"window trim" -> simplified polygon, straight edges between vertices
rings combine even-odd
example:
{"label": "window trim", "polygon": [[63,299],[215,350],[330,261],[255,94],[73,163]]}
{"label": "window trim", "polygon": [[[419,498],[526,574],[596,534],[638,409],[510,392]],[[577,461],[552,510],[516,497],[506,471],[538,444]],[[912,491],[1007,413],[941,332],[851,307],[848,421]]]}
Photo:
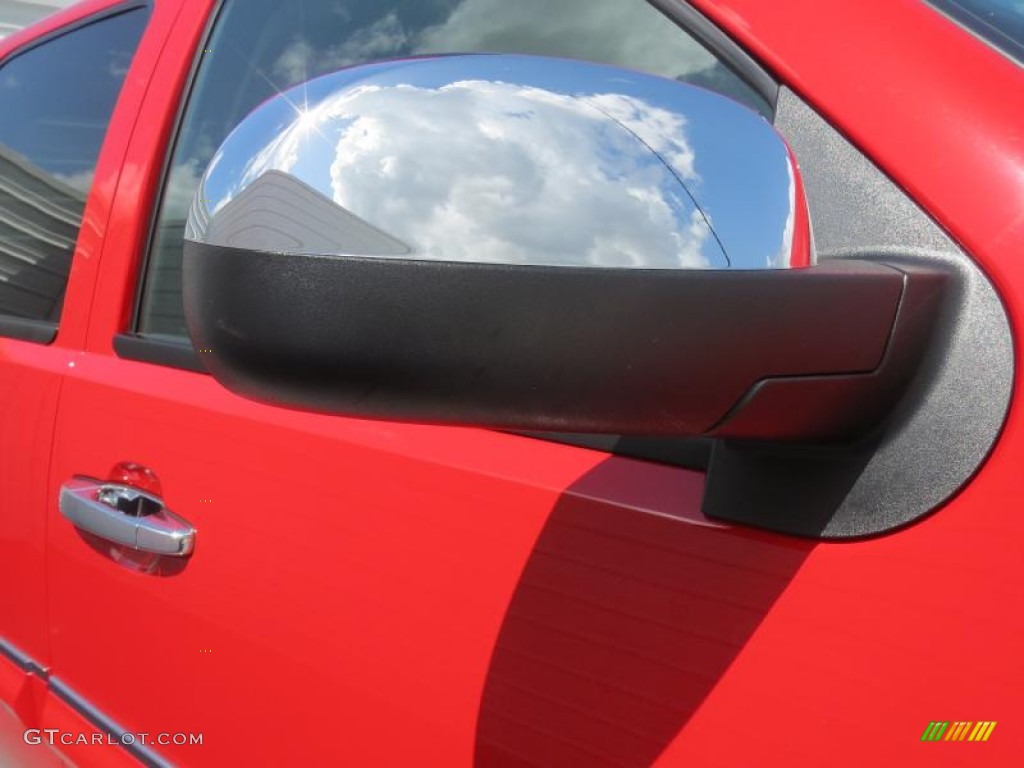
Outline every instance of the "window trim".
{"label": "window trim", "polygon": [[52,344],[56,337],[58,329],[58,324],[52,321],[31,319],[8,315],[0,315],[0,338],[32,342],[44,345]]}
{"label": "window trim", "polygon": [[978,40],[994,51],[1015,63],[1024,66],[1024,44],[1012,36],[1003,32],[1000,28],[981,17],[970,8],[954,0],[925,0],[927,5],[971,36]]}
{"label": "window trim", "polygon": [[183,339],[132,332],[124,332],[116,335],[113,340],[114,351],[120,358],[155,364],[210,375],[207,367],[188,339]]}
{"label": "window trim", "polygon": [[0,59],[0,67],[7,65],[11,60],[39,46],[50,42],[58,38],[92,24],[121,14],[135,9],[151,7],[153,0],[122,0],[122,2],[116,3],[98,11],[66,24],[25,42],[8,53]]}
{"label": "window trim", "polygon": [[765,100],[772,110],[773,120],[777,104],[780,85],[779,81],[741,46],[706,16],[685,0],[645,0],[695,39]]}

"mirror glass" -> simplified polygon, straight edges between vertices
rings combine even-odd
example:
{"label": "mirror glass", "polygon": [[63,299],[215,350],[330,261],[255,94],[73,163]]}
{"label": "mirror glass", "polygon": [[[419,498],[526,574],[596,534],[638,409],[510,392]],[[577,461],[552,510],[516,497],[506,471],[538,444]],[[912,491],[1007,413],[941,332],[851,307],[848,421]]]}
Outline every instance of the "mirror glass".
{"label": "mirror glass", "polygon": [[277,95],[253,111],[223,143],[203,176],[190,210],[185,237],[200,243],[266,252],[383,257],[520,265],[665,269],[757,269],[807,266],[811,260],[806,208],[798,173],[786,143],[761,115],[721,95],[669,79],[603,65],[535,56],[481,54],[413,58],[353,67],[324,75]]}

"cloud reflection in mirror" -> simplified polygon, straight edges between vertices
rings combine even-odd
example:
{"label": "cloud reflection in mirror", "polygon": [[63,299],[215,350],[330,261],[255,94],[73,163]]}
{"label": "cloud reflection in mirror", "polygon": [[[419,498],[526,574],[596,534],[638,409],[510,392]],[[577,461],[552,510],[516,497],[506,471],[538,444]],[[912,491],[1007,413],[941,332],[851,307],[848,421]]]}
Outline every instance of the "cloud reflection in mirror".
{"label": "cloud reflection in mirror", "polygon": [[189,218],[189,237],[217,244],[285,252],[387,256],[492,263],[645,268],[703,268],[788,266],[793,236],[793,171],[784,143],[760,116],[718,95],[661,78],[594,64],[527,56],[475,55],[412,59],[352,68],[318,78],[262,104],[224,143],[209,166]]}

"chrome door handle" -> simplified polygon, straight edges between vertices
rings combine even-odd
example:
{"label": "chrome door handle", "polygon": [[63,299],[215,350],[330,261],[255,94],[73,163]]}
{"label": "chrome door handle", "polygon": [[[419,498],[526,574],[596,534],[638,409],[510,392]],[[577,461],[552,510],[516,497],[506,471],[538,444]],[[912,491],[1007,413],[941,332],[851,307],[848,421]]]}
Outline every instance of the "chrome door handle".
{"label": "chrome door handle", "polygon": [[166,508],[160,498],[130,486],[104,482],[92,478],[75,476],[60,488],[59,507],[62,515],[76,526],[101,538],[139,550],[169,556],[188,556],[194,549],[195,529],[186,521]]}

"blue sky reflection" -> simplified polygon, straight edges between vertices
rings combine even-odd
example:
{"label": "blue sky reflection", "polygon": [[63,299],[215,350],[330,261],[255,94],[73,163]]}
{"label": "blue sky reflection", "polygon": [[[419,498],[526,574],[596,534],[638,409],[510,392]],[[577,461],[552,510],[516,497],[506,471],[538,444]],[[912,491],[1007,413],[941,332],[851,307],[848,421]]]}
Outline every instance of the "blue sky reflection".
{"label": "blue sky reflection", "polygon": [[512,55],[460,55],[403,60],[356,67],[325,75],[291,89],[261,105],[229,136],[213,159],[197,196],[216,229],[217,214],[230,203],[237,209],[247,188],[270,170],[290,175],[365,223],[410,246],[412,258],[501,263],[648,268],[756,268],[787,267],[792,239],[794,192],[792,169],[784,143],[760,115],[717,94],[656,76],[568,60]]}

